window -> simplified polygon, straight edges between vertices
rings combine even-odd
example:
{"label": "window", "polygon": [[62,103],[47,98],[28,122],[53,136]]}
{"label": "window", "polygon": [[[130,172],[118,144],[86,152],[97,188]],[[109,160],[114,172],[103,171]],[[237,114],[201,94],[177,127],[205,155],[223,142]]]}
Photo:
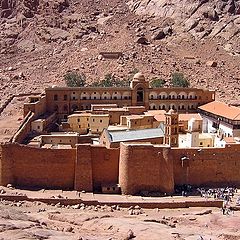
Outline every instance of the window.
{"label": "window", "polygon": [[80,122],[80,119],[77,119],[78,122]]}
{"label": "window", "polygon": [[201,147],[203,144],[203,142],[200,142]]}
{"label": "window", "polygon": [[75,92],[72,93],[75,94]]}
{"label": "window", "polygon": [[57,101],[58,99],[58,95],[56,93],[54,96],[54,101]]}
{"label": "window", "polygon": [[96,92],[93,93],[96,94]]}
{"label": "window", "polygon": [[102,120],[100,118],[100,123],[102,123]]}
{"label": "window", "polygon": [[76,97],[74,95],[72,99],[75,100],[76,100]]}
{"label": "window", "polygon": [[64,95],[64,99],[66,102],[67,98],[67,95]]}
{"label": "window", "polygon": [[38,129],[40,129],[40,126],[37,126]]}
{"label": "window", "polygon": [[94,122],[95,122],[95,119],[91,120]]}

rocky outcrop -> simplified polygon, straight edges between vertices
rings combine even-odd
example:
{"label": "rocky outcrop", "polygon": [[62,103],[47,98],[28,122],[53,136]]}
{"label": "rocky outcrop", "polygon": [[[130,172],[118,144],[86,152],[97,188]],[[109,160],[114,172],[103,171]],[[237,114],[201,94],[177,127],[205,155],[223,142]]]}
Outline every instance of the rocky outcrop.
{"label": "rocky outcrop", "polygon": [[[239,24],[235,22],[240,19],[240,0],[215,0],[211,1],[205,0],[175,0],[171,1],[163,0],[132,0],[128,2],[130,10],[138,15],[153,16],[160,19],[165,19],[170,18],[174,24],[174,29],[179,36],[186,31],[197,40],[199,40],[207,37],[212,38],[221,38],[222,44],[226,44],[230,40],[236,41],[240,38],[239,28]],[[160,33],[152,37],[155,39],[160,39],[164,38],[164,34]]]}

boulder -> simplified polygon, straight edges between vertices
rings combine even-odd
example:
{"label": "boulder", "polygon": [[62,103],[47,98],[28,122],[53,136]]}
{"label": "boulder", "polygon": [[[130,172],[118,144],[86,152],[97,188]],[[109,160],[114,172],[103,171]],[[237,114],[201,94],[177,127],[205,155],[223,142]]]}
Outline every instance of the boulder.
{"label": "boulder", "polygon": [[144,45],[148,45],[149,44],[148,40],[144,37],[140,37],[136,39],[136,43]]}
{"label": "boulder", "polygon": [[217,62],[215,61],[208,61],[207,60],[206,65],[212,67],[217,67]]}
{"label": "boulder", "polygon": [[152,39],[155,40],[160,40],[165,38],[166,36],[166,35],[162,29],[160,30],[159,30],[152,35]]}

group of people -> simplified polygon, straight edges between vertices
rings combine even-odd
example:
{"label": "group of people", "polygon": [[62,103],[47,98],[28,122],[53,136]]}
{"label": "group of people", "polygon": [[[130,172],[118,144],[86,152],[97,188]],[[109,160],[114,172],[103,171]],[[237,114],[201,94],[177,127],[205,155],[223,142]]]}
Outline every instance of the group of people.
{"label": "group of people", "polygon": [[220,199],[225,201],[230,202],[235,193],[237,193],[237,189],[232,187],[227,187],[225,188],[211,188],[207,189],[203,188],[199,188],[197,189],[200,193],[202,198],[203,197],[208,198]]}
{"label": "group of people", "polygon": [[[229,215],[231,211],[230,202],[232,202],[233,195],[237,193],[237,188],[229,187],[225,187],[227,188],[208,188],[210,189],[199,188],[197,189],[200,193],[202,197],[205,197],[205,199],[210,198],[219,199],[223,200],[223,204],[222,211],[223,215]],[[238,197],[236,204],[236,205],[240,205],[240,197]]]}

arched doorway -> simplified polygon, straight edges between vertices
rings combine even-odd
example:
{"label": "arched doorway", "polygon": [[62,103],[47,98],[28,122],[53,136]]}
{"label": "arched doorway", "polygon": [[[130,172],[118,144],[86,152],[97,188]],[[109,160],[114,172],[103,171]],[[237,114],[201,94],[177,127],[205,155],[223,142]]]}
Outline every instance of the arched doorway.
{"label": "arched doorway", "polygon": [[144,89],[141,87],[137,89],[137,103],[143,103],[144,99]]}

